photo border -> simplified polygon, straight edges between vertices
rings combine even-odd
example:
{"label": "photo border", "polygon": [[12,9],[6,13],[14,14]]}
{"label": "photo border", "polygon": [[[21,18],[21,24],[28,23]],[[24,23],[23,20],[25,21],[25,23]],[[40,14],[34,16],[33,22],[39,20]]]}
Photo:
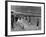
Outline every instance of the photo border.
{"label": "photo border", "polygon": [[[33,2],[21,1],[5,1],[5,36],[21,36],[32,35],[40,35],[43,34],[41,35],[45,34],[45,3],[41,2]],[[8,27],[7,29],[8,21],[8,2],[15,2],[26,3],[31,3],[40,4],[44,4],[44,33],[40,33],[34,34],[28,34],[16,35],[8,35]]]}

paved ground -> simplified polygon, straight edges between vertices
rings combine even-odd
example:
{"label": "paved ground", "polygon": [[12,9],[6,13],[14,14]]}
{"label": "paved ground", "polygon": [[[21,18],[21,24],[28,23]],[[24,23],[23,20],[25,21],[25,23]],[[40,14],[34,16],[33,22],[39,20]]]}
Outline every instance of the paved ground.
{"label": "paved ground", "polygon": [[30,24],[26,21],[22,19],[22,20],[17,21],[19,22],[14,23],[14,27],[13,30],[16,31],[23,31],[34,30],[40,30],[41,28],[40,24],[38,27],[36,25],[32,25],[30,22]]}

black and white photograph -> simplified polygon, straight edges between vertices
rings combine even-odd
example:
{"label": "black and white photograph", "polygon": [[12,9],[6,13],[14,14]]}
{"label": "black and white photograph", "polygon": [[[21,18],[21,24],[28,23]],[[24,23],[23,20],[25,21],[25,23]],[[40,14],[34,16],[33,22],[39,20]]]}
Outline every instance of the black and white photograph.
{"label": "black and white photograph", "polygon": [[11,5],[11,31],[23,31],[36,30],[41,30],[41,7],[29,6],[17,6]]}
{"label": "black and white photograph", "polygon": [[22,3],[18,2],[8,2],[8,26],[7,24],[8,28],[8,35],[13,35],[26,34],[31,34],[44,33],[44,4],[31,3],[24,3],[20,2]]}

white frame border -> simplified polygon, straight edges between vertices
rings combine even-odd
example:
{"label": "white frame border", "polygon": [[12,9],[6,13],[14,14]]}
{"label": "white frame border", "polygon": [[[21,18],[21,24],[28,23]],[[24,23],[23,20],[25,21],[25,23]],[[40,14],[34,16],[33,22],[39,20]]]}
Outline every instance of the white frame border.
{"label": "white frame border", "polygon": [[[26,34],[35,34],[40,33],[44,33],[44,4],[40,4],[28,3],[24,3],[12,2],[8,2],[8,35],[15,35]],[[41,9],[41,25],[42,23],[41,28],[41,32],[40,30],[36,31],[26,31],[14,32],[16,31],[12,32],[11,31],[11,15],[10,17],[11,13],[10,14],[11,11],[11,5],[16,5],[25,6],[38,6],[39,7],[40,5]],[[31,4],[32,5],[30,5],[30,4]]]}

